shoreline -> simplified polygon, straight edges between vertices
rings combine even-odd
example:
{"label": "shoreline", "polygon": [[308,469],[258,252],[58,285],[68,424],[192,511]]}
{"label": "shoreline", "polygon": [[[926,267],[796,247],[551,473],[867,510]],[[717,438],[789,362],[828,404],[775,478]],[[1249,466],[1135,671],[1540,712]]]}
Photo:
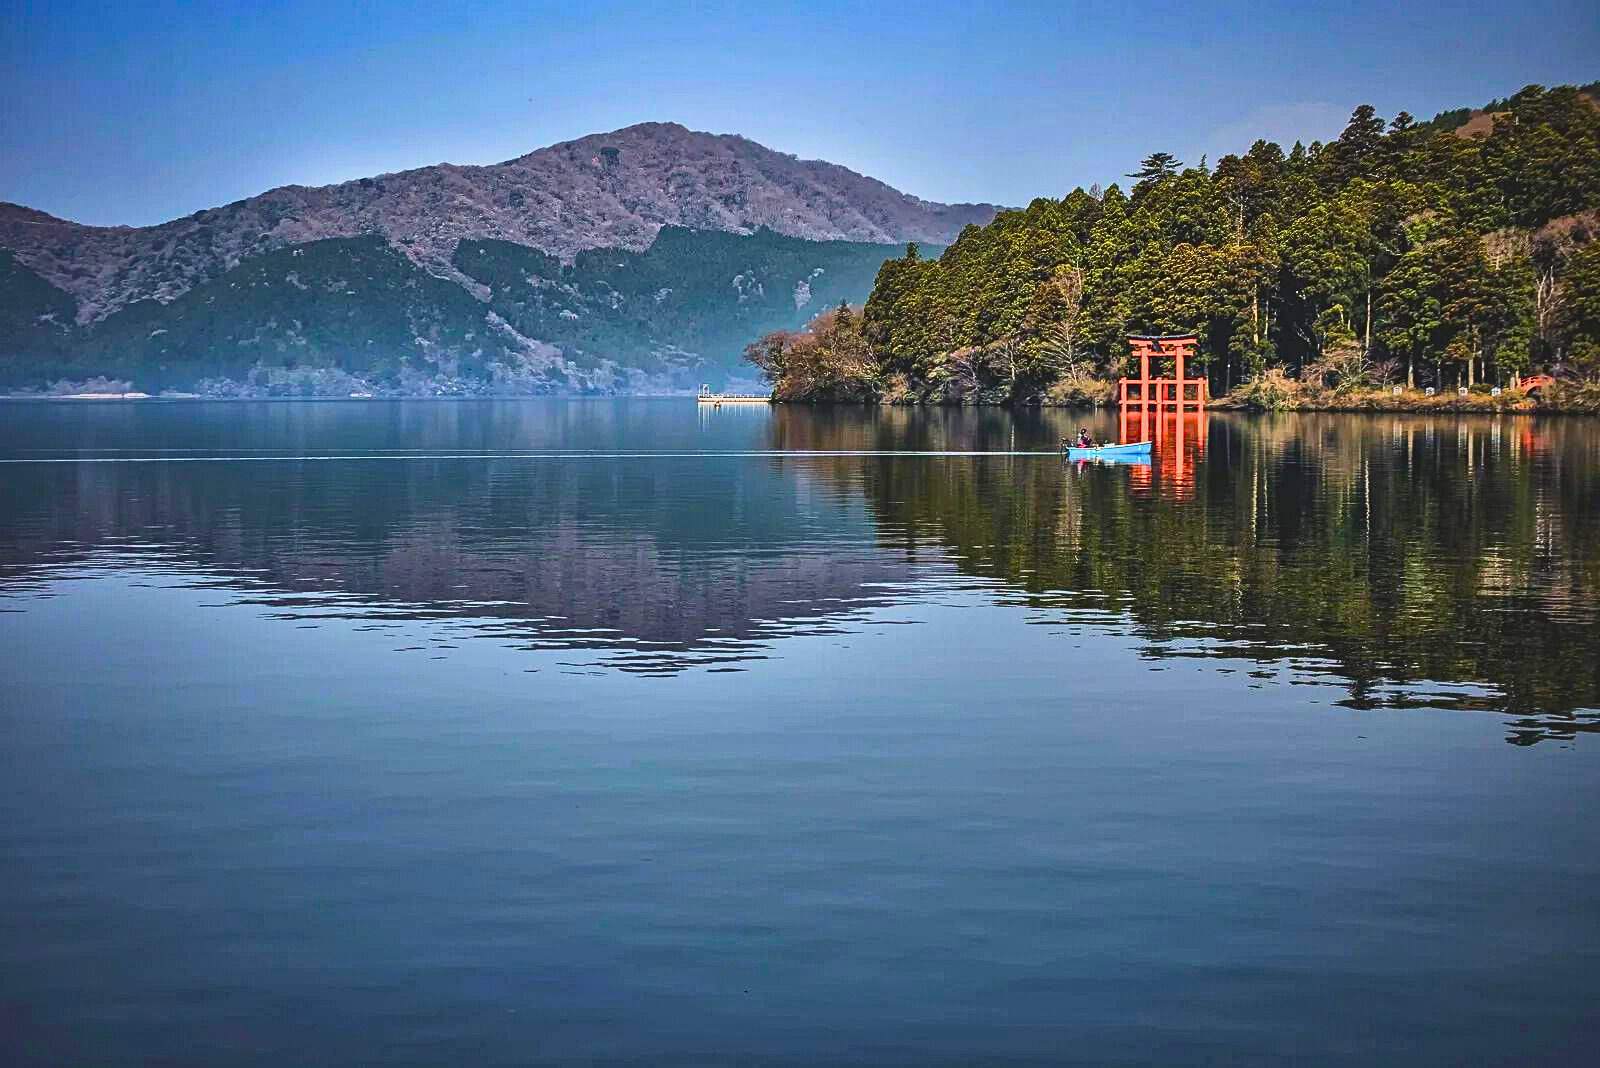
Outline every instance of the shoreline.
{"label": "shoreline", "polygon": [[[1586,384],[1565,383],[1544,387],[1535,395],[1506,387],[1498,396],[1478,387],[1464,396],[1454,390],[1429,395],[1419,388],[1404,389],[1396,395],[1390,387],[1352,391],[1300,388],[1297,383],[1286,389],[1274,383],[1265,388],[1246,386],[1207,401],[1203,410],[1210,412],[1288,412],[1453,414],[1572,415],[1600,415],[1600,383]],[[1121,408],[1113,399],[1101,404],[1081,396],[1058,399],[1038,394],[1019,401],[975,392],[958,399],[936,398],[903,393],[873,398],[810,398],[774,396],[771,403],[828,406],[948,408],[955,407],[996,407],[1118,412]]]}
{"label": "shoreline", "polygon": [[[1275,405],[1231,396],[1208,401],[1203,411],[1214,413],[1268,414],[1281,413],[1516,415],[1600,415],[1600,388],[1589,387],[1572,403],[1556,398],[1547,403],[1519,394],[1493,397],[1483,394],[1426,396],[1417,391],[1396,397],[1391,394],[1361,394],[1342,397],[1286,398]],[[471,402],[543,400],[586,401],[630,400],[681,401],[696,399],[693,393],[560,394],[335,396],[211,396],[195,394],[0,394],[0,402],[90,405],[154,403],[298,403]],[[769,404],[822,408],[976,408],[1029,409],[1112,413],[1120,411],[1118,404],[1091,404],[1035,399],[1018,403],[1000,400],[941,401],[904,399],[848,400],[841,399],[811,400],[773,397]]]}
{"label": "shoreline", "polygon": [[1343,393],[1333,390],[1301,391],[1275,396],[1236,392],[1209,402],[1206,407],[1213,411],[1301,411],[1363,413],[1550,414],[1600,415],[1600,386],[1549,386],[1536,396],[1509,389],[1496,396],[1484,391],[1428,395],[1417,389],[1405,390],[1398,394],[1388,390],[1367,390]]}
{"label": "shoreline", "polygon": [[0,394],[0,403],[67,403],[84,405],[119,403],[334,403],[376,403],[404,401],[450,402],[454,401],[603,400],[631,399],[644,400],[695,400],[695,393],[656,394],[652,393],[624,394],[528,394],[384,395],[364,397],[326,396],[214,396],[195,394],[130,394],[124,395],[90,395]]}
{"label": "shoreline", "polygon": [[[1217,400],[1208,402],[1203,410],[1208,413],[1257,414],[1329,413],[1358,414],[1554,415],[1600,416],[1600,402],[1572,404],[1544,404],[1524,398],[1508,403],[1474,403],[1471,399],[1452,396],[1447,398],[1404,398],[1397,400],[1377,399],[1373,402],[1349,401],[1304,401],[1278,406],[1268,406],[1237,401]],[[819,407],[894,408],[976,408],[1028,409],[1115,413],[1121,411],[1118,404],[1099,405],[1033,401],[1017,404],[999,401],[933,402],[818,400],[773,399],[772,404]]]}

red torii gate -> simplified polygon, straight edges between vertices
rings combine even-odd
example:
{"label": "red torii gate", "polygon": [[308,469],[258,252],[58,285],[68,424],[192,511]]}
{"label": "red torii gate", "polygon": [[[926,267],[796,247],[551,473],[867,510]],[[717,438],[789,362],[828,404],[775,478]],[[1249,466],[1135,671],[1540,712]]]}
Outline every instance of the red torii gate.
{"label": "red torii gate", "polygon": [[[1139,377],[1124,376],[1119,379],[1119,402],[1123,411],[1155,412],[1174,411],[1179,413],[1203,410],[1207,397],[1207,382],[1205,377],[1189,378],[1185,376],[1185,361],[1194,357],[1198,339],[1196,335],[1174,335],[1170,336],[1129,336],[1130,354],[1139,358]],[[1151,377],[1151,358],[1172,358],[1176,364],[1174,377]]]}
{"label": "red torii gate", "polygon": [[[1194,492],[1194,464],[1203,456],[1206,445],[1206,421],[1207,381],[1205,377],[1187,377],[1185,363],[1196,357],[1197,335],[1129,336],[1130,354],[1139,358],[1138,377],[1122,376],[1119,381],[1120,429],[1122,442],[1153,440],[1159,443],[1158,456],[1163,474],[1162,485],[1181,498]],[[1152,377],[1151,360],[1173,360],[1172,377],[1161,377],[1159,366]]]}

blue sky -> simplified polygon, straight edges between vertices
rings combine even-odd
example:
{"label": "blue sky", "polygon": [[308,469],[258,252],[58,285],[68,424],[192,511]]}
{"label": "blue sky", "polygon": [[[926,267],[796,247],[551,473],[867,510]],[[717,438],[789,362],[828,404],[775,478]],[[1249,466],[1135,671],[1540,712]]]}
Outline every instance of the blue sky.
{"label": "blue sky", "polygon": [[1481,103],[1532,82],[1555,84],[1600,79],[1600,15],[1593,4],[1537,1],[1394,6],[1357,0],[1341,4],[830,3],[510,3],[79,3],[74,0],[0,1],[0,197],[90,223],[149,224],[289,183],[320,184],[437,162],[493,163],[557,141],[653,119],[748,136],[778,150],[838,162],[930,199],[1019,202],[1117,178],[1150,150],[1171,150],[1187,161],[1247,147],[1253,136],[1330,138],[1360,102],[1426,117],[1447,107]]}

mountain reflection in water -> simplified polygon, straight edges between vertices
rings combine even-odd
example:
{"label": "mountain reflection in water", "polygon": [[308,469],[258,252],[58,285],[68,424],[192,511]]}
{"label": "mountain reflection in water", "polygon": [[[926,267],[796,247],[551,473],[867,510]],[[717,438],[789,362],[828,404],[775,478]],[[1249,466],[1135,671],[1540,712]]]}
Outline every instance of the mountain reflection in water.
{"label": "mountain reflection in water", "polygon": [[[734,669],[780,653],[784,637],[859,627],[866,609],[901,608],[915,622],[919,604],[958,587],[1019,608],[1036,624],[1124,628],[1149,660],[1255,661],[1251,685],[1336,682],[1353,708],[1457,707],[1510,715],[1508,740],[1521,744],[1600,729],[1600,431],[1586,421],[1334,415],[1211,418],[1163,427],[1151,465],[1066,464],[1052,447],[1084,423],[1100,438],[1126,433],[1110,416],[1051,411],[760,408],[697,412],[685,401],[10,406],[0,456],[29,462],[0,467],[0,582],[13,610],[63,578],[112,568],[206,585],[286,621],[346,620],[384,628],[431,620],[455,638],[582,653],[573,668],[671,674],[693,668]],[[836,455],[946,451],[1008,454],[963,456]]]}

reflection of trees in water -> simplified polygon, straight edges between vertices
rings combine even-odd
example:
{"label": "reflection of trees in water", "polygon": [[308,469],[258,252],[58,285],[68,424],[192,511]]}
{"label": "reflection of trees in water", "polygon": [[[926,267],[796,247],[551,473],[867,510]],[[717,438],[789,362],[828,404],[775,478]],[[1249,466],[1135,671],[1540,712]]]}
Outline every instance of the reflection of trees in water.
{"label": "reflection of trees in water", "polygon": [[774,407],[765,447],[784,450],[1021,451],[1051,451],[1078,426],[1089,425],[1100,436],[1115,436],[1115,421],[1108,413],[1089,414],[1054,408],[1024,408],[1014,413],[999,407],[821,406],[782,405]]}
{"label": "reflection of trees in water", "polygon": [[[124,552],[163,568],[212,576],[291,617],[504,620],[492,633],[522,647],[604,650],[612,666],[651,672],[749,658],[774,637],[825,630],[847,615],[885,600],[873,584],[906,580],[908,566],[875,546],[859,495],[823,495],[757,460],[617,462],[477,459],[468,461],[104,465],[21,467],[0,493],[0,582],[33,583],[102,551]],[[831,535],[826,552],[810,539],[820,525]]]}
{"label": "reflection of trees in water", "polygon": [[[1600,727],[1572,711],[1600,707],[1600,460],[1594,428],[1579,422],[1297,415],[1209,420],[1205,456],[1190,485],[1163,485],[1158,455],[1152,493],[1129,492],[1138,477],[1128,468],[1064,465],[1023,457],[985,457],[939,465],[901,458],[828,462],[835,475],[867,494],[885,544],[909,546],[932,541],[949,548],[963,570],[1012,582],[1039,608],[1070,610],[1125,605],[1156,655],[1231,656],[1302,662],[1343,677],[1355,707],[1400,707],[1410,703],[1486,707],[1522,715],[1513,737],[1522,740]],[[1002,421],[957,413],[927,424],[890,417],[854,424],[826,419],[803,422],[808,448],[919,448],[933,440],[981,449],[1001,432]],[[1491,696],[1418,695],[1407,688],[1422,681],[1488,683],[1499,692]],[[774,438],[783,444],[798,432],[779,421]]]}
{"label": "reflection of trees in water", "polygon": [[[101,551],[154,546],[141,559],[207,574],[293,614],[504,621],[493,633],[516,645],[607,650],[609,664],[651,671],[757,654],[752,645],[832,624],[895,596],[871,584],[907,582],[920,558],[952,558],[960,570],[1003,582],[1026,603],[1060,619],[1127,613],[1154,655],[1254,658],[1339,677],[1356,707],[1481,706],[1519,715],[1512,737],[1523,741],[1594,727],[1574,710],[1600,707],[1600,436],[1587,421],[1305,415],[1209,418],[1203,460],[1178,476],[1158,452],[1150,468],[1066,464],[1054,456],[657,458],[646,461],[497,459],[10,467],[0,482],[0,580],[13,587]],[[163,448],[278,448],[349,453],[390,449],[541,449],[566,440],[604,448],[1031,452],[1049,449],[1083,424],[1098,438],[1117,434],[1115,416],[1053,410],[796,408],[661,428],[659,409],[597,406],[300,406],[184,409],[158,423]],[[150,444],[152,429],[123,412],[95,427],[97,448]],[[1422,693],[1423,682],[1489,684],[1497,692]]]}

